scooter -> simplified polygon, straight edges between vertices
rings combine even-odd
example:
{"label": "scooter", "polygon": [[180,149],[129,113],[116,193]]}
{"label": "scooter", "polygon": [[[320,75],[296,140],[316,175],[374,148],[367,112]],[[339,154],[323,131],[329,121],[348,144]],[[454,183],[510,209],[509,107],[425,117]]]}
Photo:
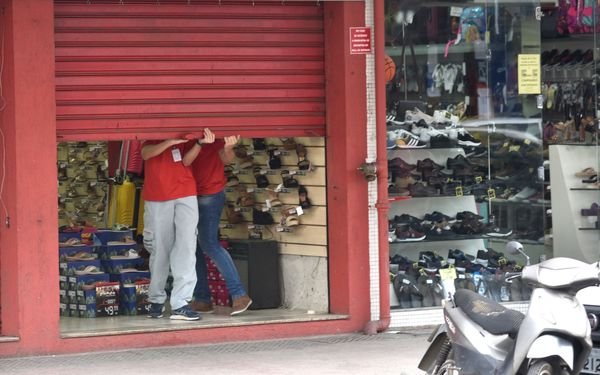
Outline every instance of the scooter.
{"label": "scooter", "polygon": [[553,258],[532,266],[521,244],[515,241],[507,243],[507,253],[524,255],[528,261],[522,272],[506,273],[505,278],[508,283],[519,277],[534,288],[526,315],[508,308],[467,289],[459,289],[445,301],[443,312],[444,324],[437,327],[429,338],[430,345],[418,367],[430,375],[528,375],[579,374],[592,348],[591,329],[584,306],[575,297],[576,292],[586,287],[600,284],[600,262],[589,264],[569,258]]}

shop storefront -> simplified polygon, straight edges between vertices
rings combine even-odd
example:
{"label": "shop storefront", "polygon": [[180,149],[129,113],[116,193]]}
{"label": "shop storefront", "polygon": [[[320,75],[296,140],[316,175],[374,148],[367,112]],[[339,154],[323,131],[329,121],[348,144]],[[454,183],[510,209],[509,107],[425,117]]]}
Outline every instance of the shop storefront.
{"label": "shop storefront", "polygon": [[500,1],[470,1],[425,3],[385,1],[385,22],[387,142],[390,208],[388,218],[389,225],[392,327],[442,323],[439,307],[446,295],[464,287],[524,312],[531,292],[527,285],[505,281],[502,274],[522,268],[526,259],[505,254],[505,243],[515,240],[522,243],[533,263],[552,257],[562,256],[593,262],[600,256],[597,208],[598,135],[595,37],[597,8],[578,2]]}
{"label": "shop storefront", "polygon": [[[3,355],[73,352],[119,348],[266,338],[362,331],[373,318],[370,305],[369,244],[367,182],[357,169],[366,159],[366,130],[367,96],[365,54],[349,54],[349,28],[365,26],[365,2],[217,2],[171,1],[166,2],[128,1],[3,1],[2,123],[4,155],[3,200],[5,207],[0,247],[1,330],[0,351]],[[296,179],[305,185],[313,206],[292,231],[273,229],[279,248],[283,308],[268,312],[252,311],[243,319],[207,317],[196,325],[150,324],[142,317],[82,318],[58,314],[69,289],[62,292],[57,243],[66,241],[55,230],[69,221],[73,212],[94,219],[99,227],[111,209],[89,209],[91,197],[103,194],[98,177],[106,160],[115,158],[114,149],[108,143],[195,135],[206,126],[222,136],[240,133],[249,152],[255,150],[252,139],[263,138],[281,152],[281,163],[290,170],[300,170],[298,150],[285,150],[284,138],[292,138],[305,148],[303,158],[311,161],[310,173],[296,173]],[[273,184],[281,182],[280,170],[272,173],[267,155],[256,152],[253,165],[265,170],[264,176]],[[235,227],[226,222],[221,229],[231,239],[248,237],[247,227]],[[284,205],[298,206],[298,188],[278,194]],[[238,179],[249,186],[256,184],[254,173],[239,171]],[[380,329],[386,324],[371,322]]]}

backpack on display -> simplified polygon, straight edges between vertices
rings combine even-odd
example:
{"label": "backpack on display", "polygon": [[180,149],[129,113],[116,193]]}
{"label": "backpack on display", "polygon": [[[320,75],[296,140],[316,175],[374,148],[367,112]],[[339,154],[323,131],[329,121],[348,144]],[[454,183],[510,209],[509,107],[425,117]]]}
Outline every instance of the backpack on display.
{"label": "backpack on display", "polygon": [[600,30],[598,23],[598,14],[600,10],[598,7],[598,0],[579,0],[579,4],[578,8],[579,12],[579,19],[581,30],[581,32],[586,33],[594,32],[594,27],[596,31]]}
{"label": "backpack on display", "polygon": [[460,41],[465,41],[469,43],[479,40],[483,40],[486,29],[485,9],[482,7],[468,7],[464,9],[460,18],[459,34]]}

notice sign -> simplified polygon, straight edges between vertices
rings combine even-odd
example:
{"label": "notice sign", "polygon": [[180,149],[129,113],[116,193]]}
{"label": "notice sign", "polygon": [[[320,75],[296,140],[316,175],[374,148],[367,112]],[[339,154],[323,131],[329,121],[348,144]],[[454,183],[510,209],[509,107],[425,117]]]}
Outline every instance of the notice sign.
{"label": "notice sign", "polygon": [[518,94],[541,94],[541,79],[540,56],[539,54],[518,54]]}
{"label": "notice sign", "polygon": [[371,47],[371,31],[370,27],[349,27],[350,35],[350,54],[367,54],[372,52]]}

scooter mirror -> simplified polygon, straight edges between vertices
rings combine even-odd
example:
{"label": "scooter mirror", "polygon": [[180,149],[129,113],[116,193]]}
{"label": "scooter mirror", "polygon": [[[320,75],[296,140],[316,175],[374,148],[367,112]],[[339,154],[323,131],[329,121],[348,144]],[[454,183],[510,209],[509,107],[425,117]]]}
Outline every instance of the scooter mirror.
{"label": "scooter mirror", "polygon": [[516,241],[511,241],[506,244],[506,251],[511,254],[514,255],[522,254],[524,253],[523,246],[522,244]]}

